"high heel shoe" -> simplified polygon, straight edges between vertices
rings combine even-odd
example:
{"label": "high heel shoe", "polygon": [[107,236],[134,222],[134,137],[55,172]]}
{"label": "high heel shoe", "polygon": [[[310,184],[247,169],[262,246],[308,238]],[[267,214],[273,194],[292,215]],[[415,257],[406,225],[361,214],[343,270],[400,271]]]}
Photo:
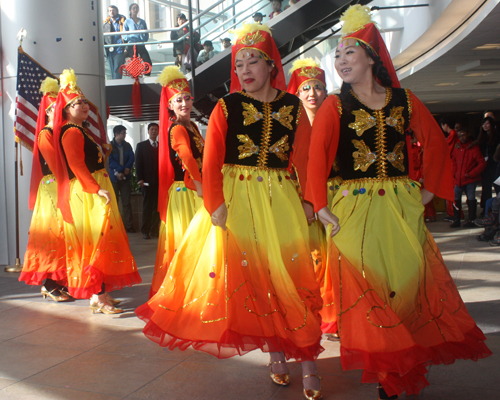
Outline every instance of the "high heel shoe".
{"label": "high heel shoe", "polygon": [[286,365],[286,361],[272,361],[271,359],[269,363],[270,367],[270,376],[273,382],[278,385],[283,386],[288,386],[290,382],[290,374],[289,372],[280,374],[275,374],[272,369],[272,365],[276,364],[285,363]]}
{"label": "high heel shoe", "polygon": [[49,291],[43,286],[42,285],[41,292],[41,293],[44,299],[48,296],[53,300],[57,302],[64,302],[72,300],[69,296],[61,292],[56,288],[50,291]]}
{"label": "high heel shoe", "polygon": [[110,294],[108,293],[106,293],[106,298],[107,302],[114,306],[119,305],[122,301],[123,300],[119,300],[112,298]]}
{"label": "high heel shoe", "polygon": [[89,306],[91,309],[93,314],[97,313],[110,314],[117,314],[125,312],[123,309],[117,308],[110,304],[106,299],[106,294],[101,295],[94,295],[91,297]]}
{"label": "high heel shoe", "polygon": [[[323,399],[322,391],[321,387],[319,390],[309,389],[305,389],[304,387],[303,392],[305,399],[310,400],[319,400]],[[305,375],[301,378],[305,379],[311,377],[317,377],[319,381],[320,380],[322,379],[321,377],[315,374],[308,374],[310,375]]]}
{"label": "high heel shoe", "polygon": [[377,387],[378,391],[378,399],[381,400],[393,400],[398,399],[398,395],[394,395],[389,397],[383,388],[381,384],[380,383]]}

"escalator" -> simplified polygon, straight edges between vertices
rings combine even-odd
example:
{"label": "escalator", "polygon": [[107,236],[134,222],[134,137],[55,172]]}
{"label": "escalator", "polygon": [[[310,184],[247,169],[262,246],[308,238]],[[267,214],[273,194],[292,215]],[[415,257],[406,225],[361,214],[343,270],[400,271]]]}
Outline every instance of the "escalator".
{"label": "escalator", "polygon": [[[272,20],[268,24],[272,31],[274,39],[282,57],[305,45],[337,23],[342,13],[352,4],[368,4],[371,0],[301,0],[301,1]],[[206,122],[218,99],[228,93],[231,63],[231,49],[226,49],[202,65],[196,68],[193,86],[191,74],[186,74],[194,91],[195,100],[192,117],[201,122]],[[161,88],[159,84],[153,83],[154,79],[150,78],[141,84],[142,108],[142,117],[134,119],[130,96],[132,89],[132,82],[123,80],[123,84],[113,84],[106,87],[106,95],[111,115],[131,122],[154,121],[159,119],[159,107]]]}

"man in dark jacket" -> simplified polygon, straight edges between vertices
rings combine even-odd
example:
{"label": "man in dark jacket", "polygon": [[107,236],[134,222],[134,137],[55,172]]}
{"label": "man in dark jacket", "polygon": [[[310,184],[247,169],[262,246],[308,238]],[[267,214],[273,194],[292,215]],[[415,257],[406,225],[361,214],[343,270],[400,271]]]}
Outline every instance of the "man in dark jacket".
{"label": "man in dark jacket", "polygon": [[[126,48],[122,46],[114,46],[105,48],[106,55],[111,71],[112,79],[121,79],[122,76],[119,72],[119,67],[125,63],[126,52]],[[108,8],[108,16],[103,23],[103,32],[119,32],[123,31],[123,28],[126,17],[118,13],[118,8],[111,4]],[[121,35],[117,35],[115,36],[104,36],[104,44],[119,44],[124,43],[123,39]]]}
{"label": "man in dark jacket", "polygon": [[477,182],[481,180],[481,174],[486,166],[486,162],[482,154],[478,145],[470,146],[472,140],[469,133],[465,128],[457,132],[457,136],[458,140],[452,149],[451,155],[452,165],[455,182],[454,222],[449,226],[453,228],[460,227],[462,193],[465,192],[467,197],[467,202],[469,215],[468,222],[463,225],[465,227],[475,227],[474,221],[476,218],[477,205],[476,194],[476,188]]}
{"label": "man in dark jacket", "polygon": [[160,220],[158,209],[159,170],[158,165],[158,153],[159,149],[158,144],[159,125],[156,123],[150,123],[148,126],[148,133],[149,139],[138,143],[136,150],[136,169],[138,184],[142,187],[143,197],[143,209],[142,226],[141,230],[143,234],[143,239],[150,239],[151,236],[156,237],[158,236]]}
{"label": "man in dark jacket", "polygon": [[112,151],[109,158],[109,174],[115,193],[117,200],[121,196],[122,208],[122,219],[127,232],[134,232],[132,211],[130,202],[131,184],[131,172],[134,162],[134,153],[131,145],[125,141],[126,133],[126,128],[122,125],[118,125],[113,128],[114,138],[111,143],[112,145]]}

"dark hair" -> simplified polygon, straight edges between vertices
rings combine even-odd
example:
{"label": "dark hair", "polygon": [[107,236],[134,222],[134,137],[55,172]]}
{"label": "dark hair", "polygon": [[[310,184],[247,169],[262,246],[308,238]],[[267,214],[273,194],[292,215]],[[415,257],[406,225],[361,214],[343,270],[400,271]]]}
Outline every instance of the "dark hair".
{"label": "dark hair", "polygon": [[460,132],[465,132],[470,138],[471,134],[470,136],[470,131],[466,128],[460,128],[457,133],[458,134]]}
{"label": "dark hair", "polygon": [[118,7],[114,5],[110,5],[109,7],[108,5],[108,8],[112,8],[116,10],[117,14],[119,12]]}
{"label": "dark hair", "polygon": [[224,39],[223,37],[222,42],[226,42],[227,41],[231,42],[231,39],[228,37],[225,38]]}
{"label": "dark hair", "polygon": [[129,14],[131,18],[131,10],[134,5],[138,5],[137,6],[139,9],[139,5],[136,3],[131,3],[129,7]]}
{"label": "dark hair", "polygon": [[454,129],[455,123],[455,121],[451,118],[453,117],[448,116],[444,116],[440,118],[439,124],[442,125],[449,125],[447,126],[451,129]]}
{"label": "dark hair", "polygon": [[209,46],[213,47],[213,45],[212,41],[208,40],[206,40],[203,44],[203,46]]}
{"label": "dark hair", "polygon": [[254,17],[259,17],[263,18],[264,17],[262,13],[258,12],[257,12],[251,17],[256,18]]}
{"label": "dark hair", "polygon": [[177,19],[183,19],[187,21],[187,19],[185,15],[186,14],[181,13],[177,15]]}
{"label": "dark hair", "polygon": [[120,133],[124,130],[127,130],[125,129],[127,128],[122,125],[117,125],[113,128],[113,132],[114,136],[115,136]]}
{"label": "dark hair", "polygon": [[158,127],[159,129],[159,124],[154,122],[150,123],[149,123],[147,127],[148,132],[150,128],[154,126]]}
{"label": "dark hair", "polygon": [[266,60],[266,61],[268,65],[273,67],[273,70],[271,72],[271,79],[275,79],[279,72],[277,67],[274,61],[275,60],[269,59],[271,60]]}
{"label": "dark hair", "polygon": [[[498,142],[495,121],[492,117],[486,117],[482,119],[481,124],[479,136],[478,135],[477,142],[481,145],[485,145],[483,144],[492,145],[496,145]],[[483,126],[485,122],[489,122],[491,126],[492,130],[492,134],[490,136],[483,128]]]}
{"label": "dark hair", "polygon": [[496,118],[496,115],[494,111],[492,110],[485,110],[483,114],[484,115],[488,113],[492,113],[494,117],[495,116]]}
{"label": "dark hair", "polygon": [[[382,86],[387,87],[392,87],[393,82],[392,81],[388,71],[384,65],[380,57],[368,46],[362,42],[358,41],[359,47],[364,49],[368,57],[372,59],[375,62],[372,66],[372,71],[373,75]],[[352,101],[352,96],[349,95],[351,90],[351,84],[343,82],[341,88],[340,96],[343,106],[346,110],[351,111],[353,106]]]}

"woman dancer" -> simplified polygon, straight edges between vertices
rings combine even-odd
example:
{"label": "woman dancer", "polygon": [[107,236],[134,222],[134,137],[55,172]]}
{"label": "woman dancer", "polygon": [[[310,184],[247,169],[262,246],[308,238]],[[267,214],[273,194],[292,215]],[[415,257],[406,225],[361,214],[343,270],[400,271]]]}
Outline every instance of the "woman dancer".
{"label": "woman dancer", "polygon": [[64,70],[60,78],[61,88],[57,97],[54,118],[54,143],[56,151],[58,190],[58,205],[63,215],[66,244],[68,285],[69,293],[76,298],[91,298],[90,307],[93,311],[108,314],[122,313],[122,309],[113,306],[118,302],[109,296],[108,292],[142,282],[133,257],[130,252],[128,240],[119,212],[111,182],[106,172],[104,156],[100,146],[96,144],[84,126],[89,110],[88,102],[77,84],[74,70]]}
{"label": "woman dancer", "polygon": [[[127,19],[124,24],[124,31],[148,30],[145,20],[138,17],[139,7],[137,3],[132,3],[129,7],[129,12],[130,18]],[[123,36],[124,40],[129,43],[134,43],[147,42],[149,39],[149,33],[131,33],[131,34]],[[147,50],[144,44],[138,44],[134,46],[136,46],[137,56],[142,58],[144,62],[146,62],[152,65],[151,59]],[[129,48],[129,54],[133,54],[133,48]],[[150,73],[147,73],[146,76],[150,76]]]}
{"label": "woman dancer", "polygon": [[[429,364],[450,364],[457,358],[477,360],[492,354],[484,343],[485,337],[468,313],[435,243],[423,221],[424,205],[435,195],[452,200],[451,171],[446,142],[432,115],[410,91],[398,88],[399,84],[387,50],[378,30],[371,21],[368,7],[352,6],[344,15],[343,36],[337,48],[335,66],[344,82],[339,96],[331,96],[324,102],[315,119],[311,141],[306,198],[312,202],[322,222],[327,226],[328,242],[327,272],[335,284],[335,299],[341,343],[341,358],[343,369],[364,369],[362,382],[380,382],[379,395],[380,399],[395,398],[404,391],[409,395],[417,393],[428,384],[425,375]],[[423,171],[425,190],[408,177],[412,157],[408,154],[409,136],[404,133],[410,128],[424,148]],[[343,182],[334,199],[332,209],[328,208],[325,186],[327,176],[337,154]]]}
{"label": "woman dancer", "polygon": [[[294,62],[290,70],[291,76],[287,89],[288,92],[299,97],[308,117],[309,124],[305,123],[301,124],[301,131],[295,141],[293,151],[293,162],[297,166],[300,187],[305,190],[307,182],[307,168],[311,131],[315,116],[327,96],[325,73],[311,57],[306,59],[299,59]],[[303,200],[305,209],[310,211],[305,213],[308,217],[311,253],[313,260],[317,279],[320,284],[323,301],[323,307],[321,311],[322,321],[322,331],[337,336],[337,319],[334,304],[332,282],[325,273],[325,266],[322,261],[326,251],[326,238],[323,224],[314,217],[312,204]],[[329,205],[341,181],[336,170],[332,167],[327,184],[327,189]]]}
{"label": "woman dancer", "polygon": [[267,26],[247,23],[236,34],[236,42],[232,47],[232,67],[231,94],[219,101],[211,116],[207,132],[203,168],[204,207],[195,215],[174,258],[161,288],[151,300],[135,311],[147,323],[143,331],[147,337],[161,345],[183,350],[190,346],[221,358],[225,358],[257,349],[271,353],[271,378],[276,384],[287,386],[291,379],[284,359],[294,358],[302,363],[303,371],[304,397],[319,400],[322,396],[314,360],[322,350],[320,343],[321,333],[319,311],[321,300],[310,257],[307,223],[299,196],[287,170],[289,158],[301,112],[300,100],[284,91],[285,81],[279,54]]}
{"label": "woman dancer", "polygon": [[190,121],[190,115],[193,103],[188,82],[178,67],[170,66],[164,69],[158,80],[163,85],[160,102],[159,195],[158,205],[161,221],[157,253],[154,274],[150,291],[150,298],[157,293],[162,284],[171,261],[182,238],[197,210],[202,204],[202,194],[201,167],[203,154],[204,140],[195,124]]}
{"label": "woman dancer", "polygon": [[66,291],[67,280],[66,267],[66,257],[62,215],[57,206],[57,182],[55,178],[56,162],[52,133],[52,126],[54,106],[59,89],[58,80],[48,77],[41,84],[40,90],[43,94],[39,109],[37,124],[37,133],[34,143],[31,182],[30,189],[29,206],[33,211],[29,234],[28,244],[19,281],[23,281],[30,285],[43,285],[40,292],[44,298],[48,297],[57,302],[69,301],[71,298]]}

